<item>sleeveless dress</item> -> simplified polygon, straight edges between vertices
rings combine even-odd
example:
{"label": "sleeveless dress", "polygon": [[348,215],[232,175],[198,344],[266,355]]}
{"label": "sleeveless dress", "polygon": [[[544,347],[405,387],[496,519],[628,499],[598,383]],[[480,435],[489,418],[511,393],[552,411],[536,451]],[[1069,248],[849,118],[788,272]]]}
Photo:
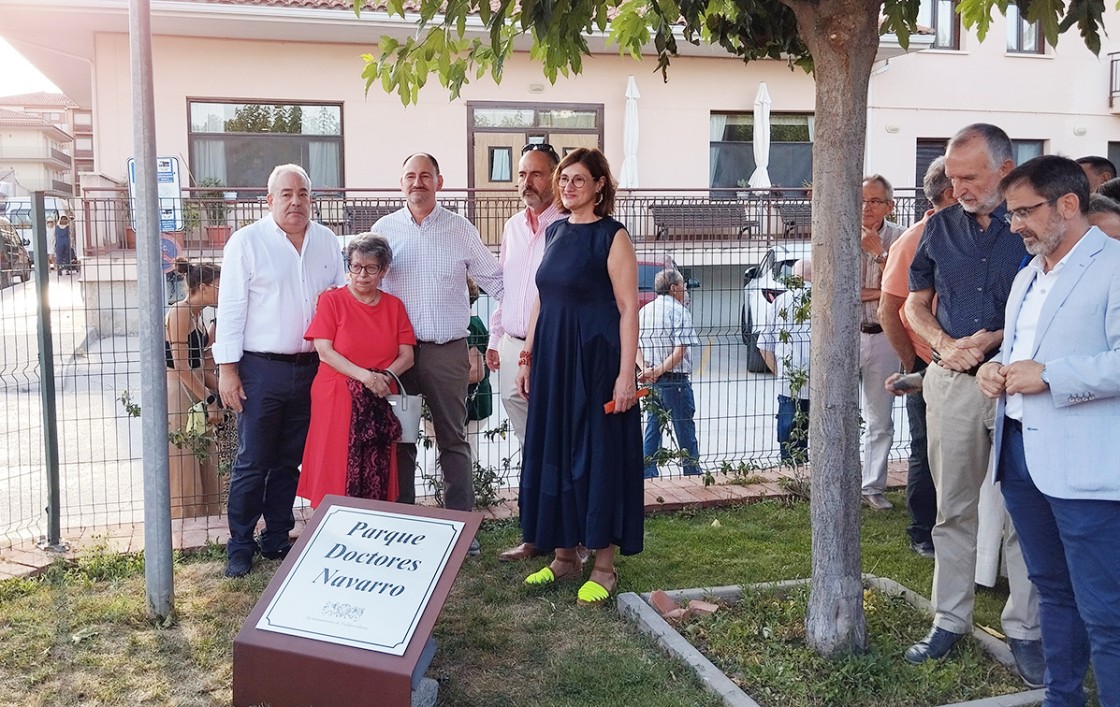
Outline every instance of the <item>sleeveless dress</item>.
{"label": "sleeveless dress", "polygon": [[519,498],[522,537],[544,551],[583,545],[596,550],[616,544],[624,556],[642,551],[644,526],[644,480],[639,405],[622,414],[605,414],[604,404],[612,399],[620,358],[620,317],[607,268],[607,258],[616,232],[625,227],[609,216],[591,224],[570,224],[565,218],[551,225],[546,232],[546,249],[536,277],[540,300],[530,371],[529,408]]}
{"label": "sleeveless dress", "polygon": [[[224,495],[223,483],[219,477],[215,445],[212,440],[201,440],[180,446],[169,440],[169,460],[171,515],[173,519],[204,516],[221,515]],[[197,401],[176,372],[171,343],[165,338],[165,354],[167,370],[169,432],[185,431],[189,409]],[[202,367],[205,348],[209,345],[206,332],[200,318],[194,317],[187,338],[188,368],[195,370]]]}

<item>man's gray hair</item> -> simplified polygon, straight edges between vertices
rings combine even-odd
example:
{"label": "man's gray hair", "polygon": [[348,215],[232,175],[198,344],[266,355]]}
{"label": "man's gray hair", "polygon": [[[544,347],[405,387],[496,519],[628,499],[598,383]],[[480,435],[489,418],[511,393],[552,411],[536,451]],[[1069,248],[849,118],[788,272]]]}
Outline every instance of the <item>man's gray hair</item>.
{"label": "man's gray hair", "polygon": [[1005,131],[995,125],[983,123],[975,123],[962,128],[950,141],[948,147],[958,147],[976,138],[982,139],[986,146],[992,168],[998,170],[1007,160],[1013,160],[1013,150],[1012,143]]}
{"label": "man's gray hair", "polygon": [[893,187],[889,181],[883,176],[877,173],[864,177],[862,184],[865,185],[877,183],[882,187],[886,195],[888,201],[893,200]]}
{"label": "man's gray hair", "polygon": [[684,283],[684,279],[680,272],[671,268],[667,268],[657,273],[654,279],[654,289],[656,294],[661,295],[669,294],[671,286]]}
{"label": "man's gray hair", "polygon": [[952,188],[952,182],[947,176],[945,169],[945,155],[936,158],[928,167],[923,180],[923,191],[925,196],[932,204],[938,204],[946,190]]}
{"label": "man's gray hair", "polygon": [[346,259],[348,263],[355,252],[375,259],[384,272],[392,263],[392,250],[388,242],[383,236],[370,232],[366,232],[355,236],[346,246]]}
{"label": "man's gray hair", "polygon": [[267,193],[271,195],[274,191],[277,180],[284,174],[290,172],[295,173],[300,176],[309,192],[311,189],[311,181],[306,171],[299,165],[290,163],[288,164],[280,165],[274,168],[269,177],[267,183]]}
{"label": "man's gray hair", "polygon": [[1097,193],[1093,193],[1089,195],[1088,206],[1088,212],[1090,215],[1095,214],[1114,214],[1120,217],[1120,203],[1112,199]]}

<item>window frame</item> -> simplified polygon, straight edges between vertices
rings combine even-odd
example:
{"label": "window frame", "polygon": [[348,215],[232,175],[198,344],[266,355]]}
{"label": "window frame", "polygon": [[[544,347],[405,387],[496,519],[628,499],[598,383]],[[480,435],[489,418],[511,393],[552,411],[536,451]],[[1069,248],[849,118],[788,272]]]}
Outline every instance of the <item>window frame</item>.
{"label": "window frame", "polygon": [[[1045,39],[1038,22],[1028,22],[1022,15],[1017,5],[1012,3],[1008,7],[1005,17],[1007,24],[1006,50],[1008,54],[1034,56],[1045,55]],[[1024,35],[1027,28],[1033,26],[1034,35],[1034,46],[1024,47]]]}

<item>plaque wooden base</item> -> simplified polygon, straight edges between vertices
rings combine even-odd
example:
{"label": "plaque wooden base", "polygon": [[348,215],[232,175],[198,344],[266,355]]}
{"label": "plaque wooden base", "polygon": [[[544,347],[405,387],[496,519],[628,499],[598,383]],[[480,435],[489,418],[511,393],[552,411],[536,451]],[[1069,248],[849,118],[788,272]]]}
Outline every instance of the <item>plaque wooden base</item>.
{"label": "plaque wooden base", "polygon": [[[233,706],[238,707],[265,705],[272,707],[322,707],[340,705],[376,705],[380,707],[410,707],[413,693],[434,655],[434,644],[429,637],[482,518],[477,514],[333,496],[327,496],[264,592],[235,639],[233,649]],[[460,522],[464,525],[453,545],[402,655],[393,655],[361,647],[258,628],[259,623],[290,575],[301,565],[301,557],[308,552],[307,562],[316,562],[324,550],[311,544],[319,526],[331,513],[331,508],[369,510],[406,518],[425,518]],[[341,591],[323,585],[324,596]]]}

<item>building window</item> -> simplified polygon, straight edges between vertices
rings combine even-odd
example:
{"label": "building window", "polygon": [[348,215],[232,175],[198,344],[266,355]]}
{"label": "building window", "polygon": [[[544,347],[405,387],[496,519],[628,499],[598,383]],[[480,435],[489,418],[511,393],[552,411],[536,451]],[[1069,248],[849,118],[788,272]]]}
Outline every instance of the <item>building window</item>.
{"label": "building window", "polygon": [[308,170],[314,190],[343,187],[342,140],[342,105],[335,104],[257,103],[228,103],[189,100],[188,142],[191,173],[196,181],[217,180],[222,185],[238,187],[264,187],[273,168],[279,164],[296,163]]}
{"label": "building window", "polygon": [[511,147],[489,147],[489,178],[491,182],[512,182],[512,155],[513,151]]}
{"label": "building window", "polygon": [[[710,117],[710,188],[732,188],[745,186],[755,170],[753,146],[754,117],[752,113],[713,113]],[[777,188],[784,187],[799,190],[812,179],[812,152],[814,117],[808,114],[772,114],[770,118],[770,150],[768,172],[772,185]]]}
{"label": "building window", "polygon": [[1032,54],[1044,54],[1044,37],[1037,22],[1027,22],[1020,13],[1019,7],[1013,3],[1008,5],[1006,13],[1007,33],[1007,51],[1011,53]]}
{"label": "building window", "polygon": [[1114,165],[1120,165],[1120,142],[1113,141],[1109,141],[1107,145],[1107,156],[1109,160],[1113,162]]}
{"label": "building window", "polygon": [[1018,140],[1012,139],[1012,157],[1015,165],[1019,165],[1029,160],[1044,154],[1044,140],[1028,139]]}
{"label": "building window", "polygon": [[960,48],[960,20],[957,12],[958,0],[921,0],[917,21],[918,25],[931,28],[934,33],[933,48],[956,50]]}

